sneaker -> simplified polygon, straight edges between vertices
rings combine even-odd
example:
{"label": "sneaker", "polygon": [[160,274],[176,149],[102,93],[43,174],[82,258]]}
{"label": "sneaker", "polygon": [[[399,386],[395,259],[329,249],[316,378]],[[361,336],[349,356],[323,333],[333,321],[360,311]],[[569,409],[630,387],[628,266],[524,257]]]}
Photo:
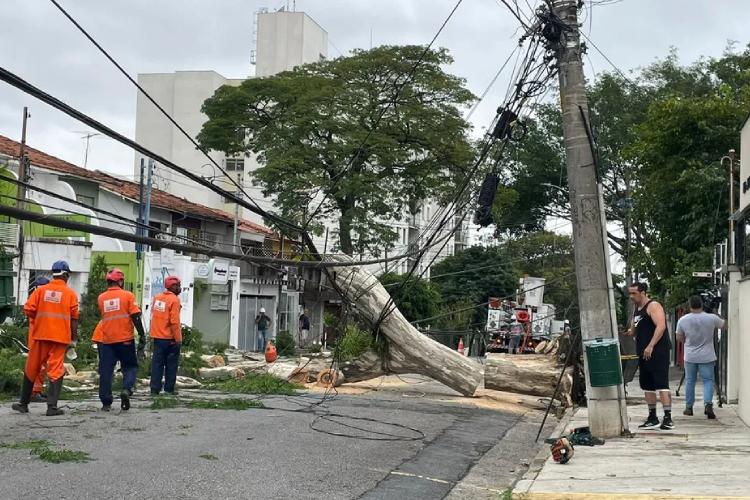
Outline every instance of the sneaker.
{"label": "sneaker", "polygon": [[713,405],[708,403],[705,407],[704,413],[707,417],[709,419],[716,419],[716,416],[713,409]]}
{"label": "sneaker", "polygon": [[674,424],[670,416],[664,416],[662,423],[660,427],[661,430],[670,430],[674,429]]}
{"label": "sneaker", "polygon": [[131,395],[130,391],[126,390],[122,390],[120,394],[121,404],[121,410],[126,411],[130,409],[130,395]]}
{"label": "sneaker", "polygon": [[652,416],[647,419],[644,423],[638,426],[639,429],[650,429],[658,427],[660,424],[658,417],[654,416]]}
{"label": "sneaker", "polygon": [[101,411],[108,412],[112,411],[111,410],[111,405],[103,405],[101,409]]}
{"label": "sneaker", "polygon": [[683,411],[683,415],[688,416],[692,416],[694,415],[693,410],[692,408],[687,408]]}

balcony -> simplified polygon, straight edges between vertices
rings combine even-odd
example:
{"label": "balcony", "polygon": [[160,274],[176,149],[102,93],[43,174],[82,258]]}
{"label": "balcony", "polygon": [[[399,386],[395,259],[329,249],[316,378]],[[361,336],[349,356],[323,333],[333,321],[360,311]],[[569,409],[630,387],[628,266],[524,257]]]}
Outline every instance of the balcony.
{"label": "balcony", "polygon": [[18,242],[18,224],[14,223],[10,223],[2,222],[0,225],[0,245],[12,247],[16,247]]}

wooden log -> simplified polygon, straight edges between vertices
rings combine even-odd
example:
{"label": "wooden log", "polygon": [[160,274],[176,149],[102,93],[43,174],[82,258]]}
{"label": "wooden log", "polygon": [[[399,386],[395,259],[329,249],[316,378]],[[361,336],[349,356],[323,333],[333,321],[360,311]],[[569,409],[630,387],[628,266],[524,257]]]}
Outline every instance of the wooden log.
{"label": "wooden log", "polygon": [[203,368],[199,369],[199,376],[204,379],[238,378],[245,375],[245,372],[240,368],[232,366],[223,366],[225,367],[207,368]]}
{"label": "wooden log", "polygon": [[[380,323],[380,331],[388,340],[387,358],[382,359],[371,351],[355,362],[343,364],[340,368],[347,382],[370,379],[386,373],[411,373],[422,374],[440,382],[466,396],[471,396],[483,381],[483,371],[481,365],[422,334],[407,321],[397,308]],[[332,275],[345,299],[355,304],[359,313],[374,325],[391,297],[375,276],[370,273],[363,267],[352,266],[350,267],[334,267]],[[341,261],[349,258],[338,256],[330,258]]]}
{"label": "wooden log", "polygon": [[225,361],[223,357],[219,355],[200,355],[202,361],[212,368],[221,367],[226,365]]}
{"label": "wooden log", "polygon": [[[547,397],[552,397],[563,366],[557,364],[554,356],[534,354],[520,355],[492,353],[488,355],[485,365],[485,388],[508,392]],[[569,398],[572,376],[572,368],[568,367],[561,383],[560,389],[555,398],[567,403]]]}

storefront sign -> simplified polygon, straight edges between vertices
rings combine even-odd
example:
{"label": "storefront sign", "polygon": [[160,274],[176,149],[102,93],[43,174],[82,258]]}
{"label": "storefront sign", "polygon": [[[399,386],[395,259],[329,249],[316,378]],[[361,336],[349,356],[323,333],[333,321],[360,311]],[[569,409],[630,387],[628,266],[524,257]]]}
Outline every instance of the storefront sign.
{"label": "storefront sign", "polygon": [[209,278],[209,284],[226,284],[228,280],[229,274],[229,262],[225,260],[211,259],[209,262],[209,266],[211,270]]}

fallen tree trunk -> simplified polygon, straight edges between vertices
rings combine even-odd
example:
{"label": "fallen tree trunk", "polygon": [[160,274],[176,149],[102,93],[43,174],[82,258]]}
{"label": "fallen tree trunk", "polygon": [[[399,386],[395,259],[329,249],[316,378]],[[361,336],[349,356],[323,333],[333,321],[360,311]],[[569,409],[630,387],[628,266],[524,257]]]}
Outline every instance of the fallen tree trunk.
{"label": "fallen tree trunk", "polygon": [[[485,365],[485,388],[508,392],[547,397],[552,397],[556,387],[562,367],[556,363],[554,356],[539,354],[518,355],[510,354],[493,354],[488,355]],[[572,381],[572,368],[568,367],[560,385],[560,389],[554,397],[566,403],[570,401],[570,392]]]}
{"label": "fallen tree trunk", "polygon": [[[380,331],[387,339],[387,353],[384,360],[372,351],[354,361],[343,364],[339,367],[347,383],[370,379],[388,373],[409,373],[422,374],[440,382],[466,396],[471,396],[482,382],[483,376],[481,365],[422,334],[407,321],[397,308],[380,323]],[[346,299],[355,305],[359,313],[374,325],[391,297],[377,278],[363,268],[356,266],[351,267],[334,267],[332,273],[336,283]]]}

